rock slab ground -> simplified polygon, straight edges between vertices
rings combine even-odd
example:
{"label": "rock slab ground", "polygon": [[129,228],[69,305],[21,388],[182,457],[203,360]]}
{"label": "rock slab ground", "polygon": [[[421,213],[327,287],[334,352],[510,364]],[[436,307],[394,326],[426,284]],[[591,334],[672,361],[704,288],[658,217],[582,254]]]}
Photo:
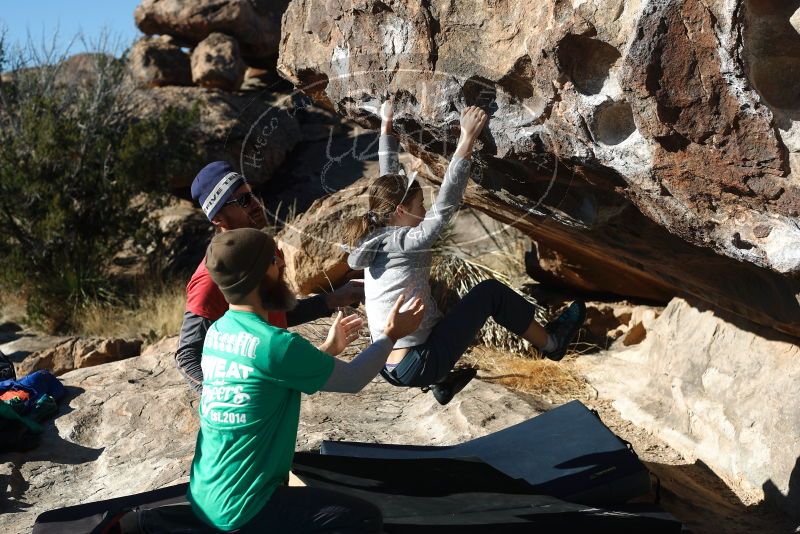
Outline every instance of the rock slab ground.
{"label": "rock slab ground", "polygon": [[[197,430],[197,397],[191,393],[174,367],[173,356],[177,339],[172,337],[146,350],[138,357],[74,371],[61,376],[69,390],[57,420],[46,423],[40,447],[26,454],[0,454],[0,509],[5,533],[29,533],[36,516],[50,509],[140,492],[187,481]],[[446,407],[437,405],[430,394],[423,394],[417,389],[398,389],[376,380],[358,395],[318,394],[304,398],[297,444],[299,450],[315,450],[324,438],[411,444],[443,445],[456,443],[505,428],[553,407],[541,397],[519,394],[490,382],[474,381]],[[687,523],[694,534],[736,533],[787,533],[795,527],[781,514],[760,506],[745,505],[718,476],[698,461],[685,457],[655,436],[653,432],[623,419],[609,401],[588,396],[580,400],[598,412],[605,423],[619,436],[629,441],[648,467],[661,478],[663,507]],[[313,336],[315,327],[324,332],[324,324],[306,326],[304,335]],[[482,372],[480,377],[491,380],[499,379]],[[576,365],[571,356],[564,366]],[[559,404],[571,399],[550,399]]]}
{"label": "rock slab ground", "polygon": [[[36,516],[46,510],[145,491],[186,481],[193,452],[198,424],[196,413],[197,397],[191,394],[175,368],[172,351],[151,350],[138,357],[71,372],[61,376],[69,392],[55,421],[46,423],[41,445],[31,452],[0,455],[0,512],[3,516],[3,531],[10,533],[29,532]],[[336,394],[317,394],[304,399],[298,442],[299,450],[316,449],[323,439],[345,439],[431,445],[451,444],[492,432],[534,416],[538,413],[523,397],[499,386],[476,381],[447,407],[440,407],[430,394],[422,394],[419,389],[399,389],[377,380],[355,397]]]}

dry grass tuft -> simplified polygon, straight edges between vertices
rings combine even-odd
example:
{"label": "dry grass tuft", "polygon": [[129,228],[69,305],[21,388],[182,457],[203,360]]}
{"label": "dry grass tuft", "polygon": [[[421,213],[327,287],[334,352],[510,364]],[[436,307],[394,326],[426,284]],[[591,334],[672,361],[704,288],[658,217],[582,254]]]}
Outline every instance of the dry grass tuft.
{"label": "dry grass tuft", "polygon": [[[479,282],[489,279],[495,279],[513,288],[511,281],[503,274],[478,263],[456,256],[448,255],[435,257],[431,271],[431,283],[432,295],[440,310],[444,313]],[[536,349],[528,342],[489,319],[479,334],[476,341],[488,347],[517,353],[519,355],[531,357],[537,355]],[[530,297],[519,293],[536,307],[536,320],[543,324],[547,318],[547,310]]]}
{"label": "dry grass tuft", "polygon": [[486,222],[472,210],[468,209],[458,216],[469,217],[469,221],[482,229],[485,241],[493,243],[489,250],[473,250],[469,245],[463,246],[455,237],[455,230],[452,223],[445,228],[434,248],[437,254],[443,256],[457,256],[479,264],[495,271],[501,271],[506,278],[516,283],[521,281],[528,280],[524,258],[529,245],[529,240],[517,230],[495,221],[488,226]]}
{"label": "dry grass tuft", "polygon": [[20,292],[7,290],[0,292],[0,323],[8,321],[18,324],[24,324],[27,316],[27,300],[24,294]]}
{"label": "dry grass tuft", "polygon": [[[287,226],[291,226],[296,219],[304,213],[298,211],[296,199],[290,204],[284,205],[283,200],[279,201],[272,215],[272,221],[269,220],[270,213],[267,209],[267,230],[271,235],[275,236],[279,233]],[[262,206],[264,204],[262,199]]]}
{"label": "dry grass tuft", "polygon": [[590,389],[582,378],[571,370],[570,366],[544,359],[523,358],[518,355],[485,347],[475,347],[458,362],[477,367],[481,370],[480,376],[482,380],[498,383],[515,390],[548,398],[552,402],[558,403],[577,398],[588,398]]}
{"label": "dry grass tuft", "polygon": [[183,284],[176,283],[143,290],[137,304],[133,306],[127,306],[120,304],[97,303],[88,305],[77,314],[75,333],[83,336],[110,337],[142,337],[149,341],[153,341],[169,335],[174,335],[179,333],[182,322],[186,296]]}

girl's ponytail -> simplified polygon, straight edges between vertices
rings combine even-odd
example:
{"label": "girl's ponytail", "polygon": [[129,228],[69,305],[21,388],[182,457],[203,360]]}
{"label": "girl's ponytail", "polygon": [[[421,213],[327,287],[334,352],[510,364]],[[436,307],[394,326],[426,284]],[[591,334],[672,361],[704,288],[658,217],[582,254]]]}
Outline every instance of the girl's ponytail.
{"label": "girl's ponytail", "polygon": [[371,212],[368,212],[361,216],[349,219],[345,224],[343,235],[343,243],[353,249],[374,227],[371,222]]}
{"label": "girl's ponytail", "polygon": [[408,179],[405,175],[397,174],[386,174],[376,179],[370,186],[367,193],[369,206],[369,210],[363,215],[350,219],[345,225],[343,236],[343,241],[345,245],[351,248],[357,247],[360,241],[372,231],[387,225],[391,216],[399,205],[409,203],[414,196],[422,190],[416,180],[408,187]]}

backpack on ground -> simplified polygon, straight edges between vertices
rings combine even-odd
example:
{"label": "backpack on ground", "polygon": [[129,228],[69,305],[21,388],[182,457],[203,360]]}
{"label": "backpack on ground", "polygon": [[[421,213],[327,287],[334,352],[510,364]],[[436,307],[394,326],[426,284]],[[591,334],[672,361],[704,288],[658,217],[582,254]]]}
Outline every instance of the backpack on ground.
{"label": "backpack on ground", "polygon": [[9,360],[7,356],[0,351],[0,381],[11,380],[16,380],[16,374],[15,369],[12,362]]}

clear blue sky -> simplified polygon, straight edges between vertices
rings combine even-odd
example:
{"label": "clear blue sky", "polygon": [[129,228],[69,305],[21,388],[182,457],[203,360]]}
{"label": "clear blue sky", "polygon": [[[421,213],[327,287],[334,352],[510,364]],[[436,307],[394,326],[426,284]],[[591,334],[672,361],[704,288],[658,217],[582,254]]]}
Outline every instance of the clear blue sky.
{"label": "clear blue sky", "polygon": [[[10,45],[22,44],[26,41],[28,32],[37,44],[44,38],[49,42],[57,28],[59,36],[57,45],[62,52],[79,31],[91,42],[97,40],[104,27],[108,30],[113,38],[121,44],[123,48],[129,46],[137,36],[141,35],[134,23],[133,12],[139,0],[0,0],[0,27],[5,27],[7,41]],[[70,52],[81,52],[87,49],[79,41],[70,48]]]}

